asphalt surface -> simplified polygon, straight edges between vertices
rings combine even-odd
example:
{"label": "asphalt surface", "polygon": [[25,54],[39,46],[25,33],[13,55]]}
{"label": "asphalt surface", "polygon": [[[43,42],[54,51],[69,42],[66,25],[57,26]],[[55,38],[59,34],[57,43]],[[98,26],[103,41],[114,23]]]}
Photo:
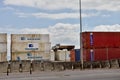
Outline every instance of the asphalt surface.
{"label": "asphalt surface", "polygon": [[120,80],[120,69],[101,69],[103,70],[98,69],[96,70],[81,70],[83,71],[79,70],[77,70],[71,71],[73,70],[59,71],[58,72],[56,71],[39,72],[33,72],[31,75],[29,72],[17,73],[10,73],[8,77],[6,73],[1,73],[0,76],[0,80]]}

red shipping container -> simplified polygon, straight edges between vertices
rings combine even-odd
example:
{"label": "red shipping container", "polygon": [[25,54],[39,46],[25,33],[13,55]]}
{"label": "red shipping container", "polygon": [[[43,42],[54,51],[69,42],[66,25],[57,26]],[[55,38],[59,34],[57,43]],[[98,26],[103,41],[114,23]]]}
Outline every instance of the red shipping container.
{"label": "red shipping container", "polygon": [[75,62],[75,50],[73,49],[71,50],[70,51],[70,61]]}
{"label": "red shipping container", "polygon": [[[94,61],[98,61],[109,60],[116,59],[120,59],[120,48],[98,48],[100,49],[96,48],[98,49],[93,49],[92,48],[93,52],[93,58],[92,56],[93,60]],[[91,49],[87,49],[83,49],[83,55],[84,61],[91,61],[91,52],[90,51]]]}
{"label": "red shipping container", "polygon": [[[106,48],[102,48],[100,49],[84,49],[83,51],[83,55],[84,61],[101,61],[109,59],[108,58],[107,53],[108,55],[107,50]],[[93,55],[91,55],[91,50],[93,50]],[[91,56],[92,56],[92,57],[91,58]],[[92,58],[93,58],[93,59],[92,60]]]}
{"label": "red shipping container", "polygon": [[108,54],[109,52],[108,57],[109,60],[114,59],[120,59],[120,48],[108,48]]}
{"label": "red shipping container", "polygon": [[112,48],[119,47],[120,47],[120,32],[83,32],[82,35],[83,48],[106,48],[109,47],[107,48],[114,47]]}
{"label": "red shipping container", "polygon": [[83,49],[83,60],[86,61],[90,61],[90,49]]}

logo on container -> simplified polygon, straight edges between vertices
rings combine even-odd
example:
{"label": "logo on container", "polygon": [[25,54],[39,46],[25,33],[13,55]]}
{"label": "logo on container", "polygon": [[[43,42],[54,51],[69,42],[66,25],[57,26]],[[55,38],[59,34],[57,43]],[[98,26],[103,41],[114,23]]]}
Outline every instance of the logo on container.
{"label": "logo on container", "polygon": [[34,47],[34,45],[32,44],[27,45],[31,48],[32,47]]}
{"label": "logo on container", "polygon": [[28,43],[27,48],[24,49],[27,50],[38,50],[39,45],[37,44],[39,43]]}
{"label": "logo on container", "polygon": [[93,46],[93,33],[90,33],[90,45]]}

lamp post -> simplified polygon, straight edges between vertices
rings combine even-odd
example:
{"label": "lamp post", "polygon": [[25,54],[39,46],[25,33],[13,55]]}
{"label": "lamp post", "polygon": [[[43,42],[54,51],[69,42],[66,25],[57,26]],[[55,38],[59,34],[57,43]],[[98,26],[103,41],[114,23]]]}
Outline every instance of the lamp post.
{"label": "lamp post", "polygon": [[81,7],[81,0],[79,0],[79,8],[80,20],[80,52],[81,56],[80,54],[81,62],[81,69],[83,69],[83,63],[84,65],[83,58],[83,50],[82,37],[82,20]]}

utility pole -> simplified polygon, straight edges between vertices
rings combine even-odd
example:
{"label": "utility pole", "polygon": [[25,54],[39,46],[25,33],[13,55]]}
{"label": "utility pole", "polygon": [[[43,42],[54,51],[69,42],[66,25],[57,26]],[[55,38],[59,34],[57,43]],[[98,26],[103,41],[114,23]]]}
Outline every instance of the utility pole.
{"label": "utility pole", "polygon": [[81,61],[81,69],[83,69],[83,63],[84,65],[83,58],[83,50],[82,37],[82,20],[81,7],[81,0],[79,0],[79,8],[80,20],[80,51],[81,57],[80,55]]}

